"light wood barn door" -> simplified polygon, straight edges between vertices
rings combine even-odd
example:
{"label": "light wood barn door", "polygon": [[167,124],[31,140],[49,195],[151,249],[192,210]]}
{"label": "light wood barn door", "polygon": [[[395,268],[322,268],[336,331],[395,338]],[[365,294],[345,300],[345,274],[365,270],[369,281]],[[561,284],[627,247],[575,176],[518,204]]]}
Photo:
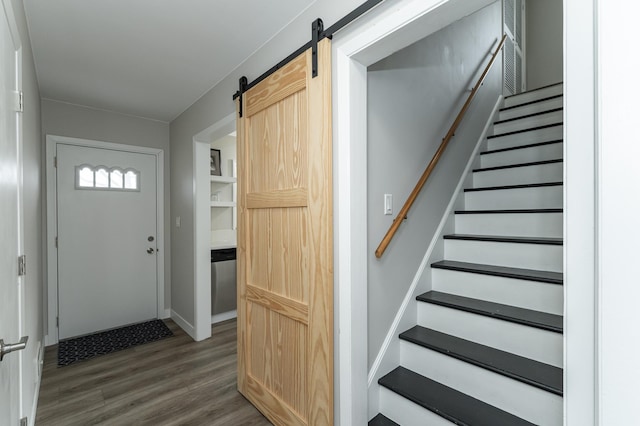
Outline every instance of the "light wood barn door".
{"label": "light wood barn door", "polygon": [[310,49],[242,95],[243,116],[238,118],[238,183],[239,187],[238,258],[238,389],[275,425],[328,425],[333,423],[333,286],[331,96],[331,45],[327,38],[318,44],[318,77],[312,78]]}

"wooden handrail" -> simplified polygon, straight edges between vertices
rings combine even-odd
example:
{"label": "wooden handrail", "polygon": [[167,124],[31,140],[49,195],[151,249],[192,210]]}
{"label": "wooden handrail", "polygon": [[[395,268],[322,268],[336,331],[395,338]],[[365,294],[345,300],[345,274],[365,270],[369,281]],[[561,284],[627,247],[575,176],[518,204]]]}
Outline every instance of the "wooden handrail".
{"label": "wooden handrail", "polygon": [[420,192],[445,150],[449,142],[455,133],[477,91],[484,81],[504,43],[506,38],[506,33],[502,38],[495,52],[492,56],[490,61],[483,72],[457,116],[445,137],[411,193],[397,216],[376,250],[374,255],[378,258],[381,257],[392,240],[404,219],[406,219],[408,212],[412,206]]}

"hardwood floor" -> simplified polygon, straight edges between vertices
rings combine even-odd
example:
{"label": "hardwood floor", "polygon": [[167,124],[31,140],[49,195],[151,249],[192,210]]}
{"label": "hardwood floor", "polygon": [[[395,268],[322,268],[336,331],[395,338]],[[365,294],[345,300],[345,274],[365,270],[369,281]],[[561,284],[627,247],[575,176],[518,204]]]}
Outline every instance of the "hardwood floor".
{"label": "hardwood floor", "polygon": [[53,346],[46,349],[36,420],[36,425],[166,425],[271,425],[236,389],[236,321],[232,320],[212,326],[213,338],[200,342],[195,342],[171,320],[165,320],[175,336],[160,341],[146,344],[65,367],[57,368],[57,347]]}

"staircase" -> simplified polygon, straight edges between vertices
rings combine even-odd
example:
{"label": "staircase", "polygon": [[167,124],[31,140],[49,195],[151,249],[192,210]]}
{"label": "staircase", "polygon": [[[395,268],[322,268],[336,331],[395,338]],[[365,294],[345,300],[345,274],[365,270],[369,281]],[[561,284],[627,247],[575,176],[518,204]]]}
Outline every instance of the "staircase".
{"label": "staircase", "polygon": [[491,425],[561,425],[563,420],[563,272],[562,236],[563,178],[562,83],[506,98],[479,160],[480,166],[472,171],[472,187],[464,189],[464,209],[455,211],[455,234],[444,235],[444,260],[431,264],[432,290],[417,297],[417,325],[400,334],[400,365],[379,380],[379,413],[368,425]]}

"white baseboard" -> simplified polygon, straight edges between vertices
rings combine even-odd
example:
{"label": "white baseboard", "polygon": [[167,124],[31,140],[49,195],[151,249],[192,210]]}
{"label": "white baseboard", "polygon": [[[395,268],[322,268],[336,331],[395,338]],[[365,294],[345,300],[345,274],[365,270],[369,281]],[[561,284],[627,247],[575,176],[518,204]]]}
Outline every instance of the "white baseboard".
{"label": "white baseboard", "polygon": [[497,101],[488,119],[456,187],[448,205],[430,243],[418,269],[388,332],[381,348],[373,363],[368,375],[368,398],[370,410],[377,407],[379,389],[377,383],[378,379],[392,369],[398,366],[399,360],[400,342],[398,338],[399,330],[403,330],[417,324],[415,304],[416,296],[430,289],[417,286],[426,281],[421,279],[425,269],[435,259],[431,259],[435,246],[441,239],[448,221],[452,218],[453,212],[466,180],[479,153],[480,148],[485,139],[502,102],[502,95]]}
{"label": "white baseboard", "polygon": [[161,315],[159,319],[166,319],[171,318],[171,309],[166,309],[159,315]]}
{"label": "white baseboard", "polygon": [[54,345],[58,343],[57,338],[53,337],[55,336],[51,336],[48,334],[44,337],[45,347],[46,347]]}
{"label": "white baseboard", "polygon": [[170,314],[171,319],[191,337],[195,340],[195,327],[187,321],[181,316],[173,310],[171,310],[171,316]]}
{"label": "white baseboard", "polygon": [[230,319],[237,318],[237,310],[232,310],[234,311],[230,311],[214,315],[211,318],[211,323],[213,324],[225,321]]}

